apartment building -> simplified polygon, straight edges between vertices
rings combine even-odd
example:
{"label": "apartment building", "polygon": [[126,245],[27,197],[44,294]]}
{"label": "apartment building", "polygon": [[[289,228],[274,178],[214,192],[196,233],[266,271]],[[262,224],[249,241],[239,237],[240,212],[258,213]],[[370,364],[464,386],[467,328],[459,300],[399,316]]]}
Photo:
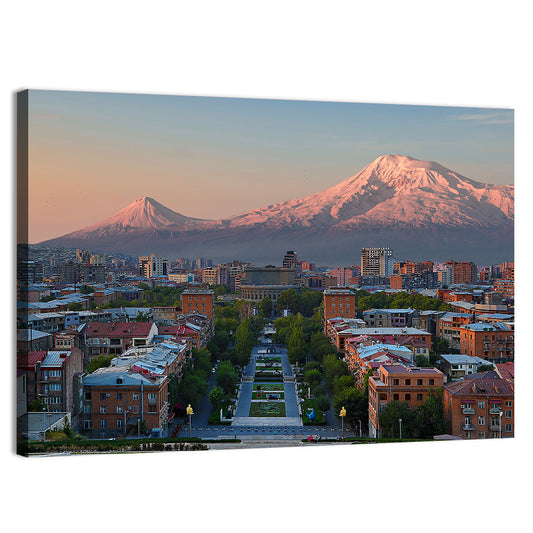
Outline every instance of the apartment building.
{"label": "apartment building", "polygon": [[376,375],[369,378],[369,437],[381,437],[381,431],[379,421],[379,415],[389,403],[395,401],[408,403],[411,409],[415,409],[427,399],[431,390],[442,388],[444,381],[444,374],[435,368],[408,367],[402,364],[386,364],[380,366]]}
{"label": "apartment building", "polygon": [[371,277],[376,276],[388,277],[393,274],[394,262],[392,256],[392,249],[388,248],[363,248],[361,254],[361,276],[367,276]]}
{"label": "apartment building", "polygon": [[96,438],[125,437],[130,430],[135,434],[140,431],[141,421],[145,422],[147,431],[157,430],[161,432],[165,430],[168,424],[169,413],[168,394],[168,377],[161,373],[147,371],[141,367],[124,369],[120,366],[112,366],[99,369],[84,378],[84,387],[83,430],[91,437]]}
{"label": "apartment building", "polygon": [[202,289],[188,288],[182,292],[181,296],[182,310],[182,314],[188,315],[196,313],[207,316],[211,320],[214,314],[214,291],[210,289]]}
{"label": "apartment building", "polygon": [[474,314],[468,313],[458,313],[448,312],[437,318],[437,336],[448,341],[451,348],[460,349],[461,344],[460,340],[461,336],[461,327],[465,325],[474,322]]}
{"label": "apartment building", "polygon": [[470,375],[459,381],[446,384],[443,388],[443,407],[450,424],[450,431],[452,435],[468,439],[502,438],[514,436],[514,380],[503,379],[494,371],[483,372],[484,373]]}
{"label": "apartment building", "polygon": [[483,323],[465,324],[459,328],[460,338],[460,346],[461,352],[470,356],[474,356],[500,363],[514,360],[514,331],[510,324],[499,322],[494,322],[490,323]]}
{"label": "apartment building", "polygon": [[349,289],[345,287],[331,287],[323,292],[323,315],[325,323],[328,319],[339,317],[352,318],[356,318],[356,301],[355,294]]}

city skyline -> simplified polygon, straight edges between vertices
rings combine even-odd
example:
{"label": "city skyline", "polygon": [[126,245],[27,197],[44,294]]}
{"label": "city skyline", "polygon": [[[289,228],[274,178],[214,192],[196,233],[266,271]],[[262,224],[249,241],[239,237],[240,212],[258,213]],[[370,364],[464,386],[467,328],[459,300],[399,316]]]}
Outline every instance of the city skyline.
{"label": "city skyline", "polygon": [[[469,178],[486,183],[513,184],[513,110],[501,109],[275,100],[47,91],[29,91],[29,241],[33,244],[103,220],[141,196],[150,196],[185,216],[210,219],[225,218],[273,203],[302,197],[332,186],[357,173],[375,158],[385,154],[400,154],[437,162]],[[60,212],[61,216],[50,216],[50,212]]]}

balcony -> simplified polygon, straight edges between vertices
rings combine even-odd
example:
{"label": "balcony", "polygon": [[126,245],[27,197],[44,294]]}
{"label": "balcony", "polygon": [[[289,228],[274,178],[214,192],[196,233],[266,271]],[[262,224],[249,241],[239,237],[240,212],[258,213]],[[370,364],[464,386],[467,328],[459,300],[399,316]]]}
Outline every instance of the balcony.
{"label": "balcony", "polygon": [[462,425],[462,429],[466,431],[473,431],[475,428],[473,424],[468,424],[466,423]]}
{"label": "balcony", "polygon": [[497,408],[490,408],[489,410],[489,414],[494,415],[499,415],[499,413],[503,410],[499,407]]}
{"label": "balcony", "polygon": [[500,424],[496,424],[492,423],[490,425],[490,430],[493,431],[499,431],[501,427]]}
{"label": "balcony", "polygon": [[463,414],[466,415],[474,415],[475,413],[475,409],[473,408],[463,408],[462,411]]}

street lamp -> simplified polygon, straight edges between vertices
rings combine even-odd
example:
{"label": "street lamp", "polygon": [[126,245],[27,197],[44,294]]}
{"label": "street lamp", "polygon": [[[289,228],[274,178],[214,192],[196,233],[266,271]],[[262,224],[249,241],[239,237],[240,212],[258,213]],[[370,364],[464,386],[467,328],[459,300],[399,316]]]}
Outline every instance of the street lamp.
{"label": "street lamp", "polygon": [[499,414],[499,437],[501,440],[502,436],[502,419],[503,411],[500,411]]}
{"label": "street lamp", "polygon": [[340,411],[339,416],[341,417],[342,427],[342,440],[344,440],[344,418],[346,415],[346,411],[344,407],[345,406],[343,406]]}
{"label": "street lamp", "polygon": [[362,431],[361,420],[359,420],[359,436],[362,437]]}
{"label": "street lamp", "polygon": [[402,437],[402,428],[401,423],[402,425],[402,420],[403,419],[399,418],[399,426],[400,438],[401,441]]}
{"label": "street lamp", "polygon": [[190,404],[189,404],[186,409],[186,413],[189,417],[189,439],[191,436],[191,418],[194,413],[192,408]]}

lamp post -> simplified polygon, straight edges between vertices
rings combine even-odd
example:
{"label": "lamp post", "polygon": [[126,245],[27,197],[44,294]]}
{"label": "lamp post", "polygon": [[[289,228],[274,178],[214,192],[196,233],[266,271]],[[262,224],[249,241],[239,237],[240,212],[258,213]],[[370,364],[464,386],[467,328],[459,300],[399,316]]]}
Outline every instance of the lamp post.
{"label": "lamp post", "polygon": [[401,423],[402,425],[402,420],[403,419],[399,418],[399,426],[400,438],[401,441],[402,437],[402,428]]}
{"label": "lamp post", "polygon": [[502,419],[503,411],[500,411],[499,416],[499,437],[501,440],[502,436]]}
{"label": "lamp post", "polygon": [[191,436],[191,420],[192,416],[194,413],[192,408],[190,404],[189,404],[186,409],[186,412],[189,417],[189,439]]}
{"label": "lamp post", "polygon": [[344,440],[344,418],[346,415],[346,411],[344,407],[345,406],[343,406],[340,411],[339,416],[341,417],[342,427],[342,440]]}
{"label": "lamp post", "polygon": [[361,420],[359,420],[359,437],[362,437],[362,429]]}

